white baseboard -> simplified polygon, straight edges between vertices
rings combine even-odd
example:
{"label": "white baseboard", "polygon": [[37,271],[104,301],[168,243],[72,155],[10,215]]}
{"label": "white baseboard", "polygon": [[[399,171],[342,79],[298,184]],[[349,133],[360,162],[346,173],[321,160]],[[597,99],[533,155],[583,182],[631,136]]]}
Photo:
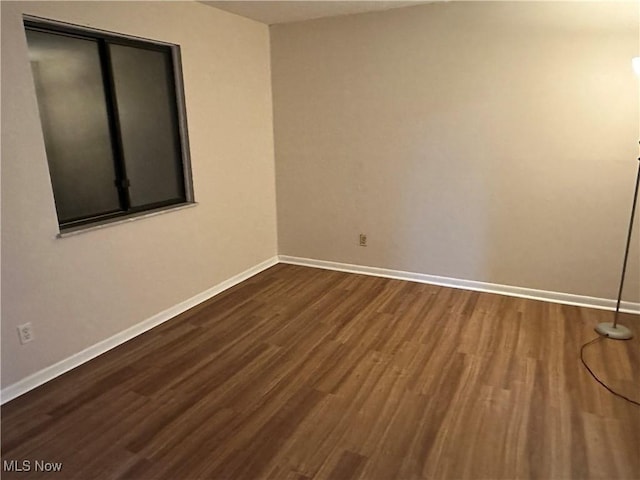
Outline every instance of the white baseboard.
{"label": "white baseboard", "polygon": [[41,370],[3,389],[0,393],[0,404],[3,404],[49,381],[78,366],[161,324],[195,306],[278,263],[278,257],[273,257],[218,284],[213,287],[190,298],[143,321],[55,364]]}
{"label": "white baseboard", "polygon": [[[161,324],[278,263],[291,264],[409,281],[531,299],[577,306],[609,310],[615,310],[616,300],[524,288],[410,272],[401,271],[289,256],[280,256],[271,258],[218,284],[213,287],[186,300],[59,362],[43,369],[3,389],[0,393],[0,404],[3,404],[39,386],[141,334]],[[640,303],[622,302],[620,310],[626,313],[640,314]]]}
{"label": "white baseboard", "polygon": [[[615,310],[616,300],[526,288],[445,277],[402,271],[334,262],[304,258],[280,255],[279,260],[283,263],[361,274],[416,282],[442,286],[504,295],[583,307],[610,310]],[[625,313],[640,314],[640,303],[622,301],[620,311]]]}

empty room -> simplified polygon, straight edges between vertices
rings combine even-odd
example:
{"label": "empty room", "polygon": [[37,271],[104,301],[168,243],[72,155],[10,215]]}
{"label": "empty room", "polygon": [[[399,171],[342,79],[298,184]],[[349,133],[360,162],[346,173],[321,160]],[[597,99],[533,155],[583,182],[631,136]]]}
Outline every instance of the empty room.
{"label": "empty room", "polygon": [[1,1],[1,443],[3,479],[220,479],[273,480],[640,479],[640,207],[636,208],[640,178],[640,1],[103,1]]}

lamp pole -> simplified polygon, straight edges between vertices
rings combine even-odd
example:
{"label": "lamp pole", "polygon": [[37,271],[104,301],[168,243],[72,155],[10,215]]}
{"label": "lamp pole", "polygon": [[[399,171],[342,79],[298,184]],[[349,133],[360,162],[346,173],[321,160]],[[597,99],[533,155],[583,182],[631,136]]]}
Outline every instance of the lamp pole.
{"label": "lamp pole", "polygon": [[597,325],[596,330],[598,333],[608,338],[624,340],[633,338],[633,334],[630,329],[622,325],[618,325],[618,320],[621,301],[629,253],[637,202],[638,192],[640,184],[640,158],[638,158],[639,163],[632,205],[631,214],[629,225],[625,252],[621,277],[618,294],[615,313],[613,322],[604,322]]}
{"label": "lamp pole", "polygon": [[[640,185],[640,158],[638,158],[639,163],[633,199],[630,219],[621,277],[613,322],[604,322],[597,325],[595,329],[599,334],[609,338],[624,340],[632,338],[633,334],[629,328],[618,324],[618,320],[628,258],[629,253],[636,208],[639,187]],[[640,78],[640,57],[636,57],[631,60],[633,72]]]}

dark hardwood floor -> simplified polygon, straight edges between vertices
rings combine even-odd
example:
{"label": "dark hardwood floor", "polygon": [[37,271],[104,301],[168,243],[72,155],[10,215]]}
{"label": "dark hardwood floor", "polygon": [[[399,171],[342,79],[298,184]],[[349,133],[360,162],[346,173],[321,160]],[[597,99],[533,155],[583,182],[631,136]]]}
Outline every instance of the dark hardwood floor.
{"label": "dark hardwood floor", "polygon": [[[640,408],[610,394],[587,373],[579,359],[580,345],[596,337],[592,327],[613,315],[609,312],[379,278],[280,264],[2,407],[2,460],[32,461],[30,473],[3,472],[2,478],[129,479],[441,479],[589,479],[640,479]],[[636,399],[640,398],[640,339],[625,342],[604,340],[589,346],[584,355],[588,363],[610,386]],[[60,473],[34,472],[35,460],[63,463]],[[625,314],[623,321],[640,335],[639,317]]]}

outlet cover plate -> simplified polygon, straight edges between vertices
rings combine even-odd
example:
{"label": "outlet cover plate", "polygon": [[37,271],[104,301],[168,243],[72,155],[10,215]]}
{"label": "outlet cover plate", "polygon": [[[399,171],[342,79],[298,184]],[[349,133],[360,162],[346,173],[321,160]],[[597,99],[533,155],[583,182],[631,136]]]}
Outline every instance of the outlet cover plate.
{"label": "outlet cover plate", "polygon": [[28,322],[17,327],[20,341],[23,345],[30,342],[34,340],[33,328],[31,322]]}

